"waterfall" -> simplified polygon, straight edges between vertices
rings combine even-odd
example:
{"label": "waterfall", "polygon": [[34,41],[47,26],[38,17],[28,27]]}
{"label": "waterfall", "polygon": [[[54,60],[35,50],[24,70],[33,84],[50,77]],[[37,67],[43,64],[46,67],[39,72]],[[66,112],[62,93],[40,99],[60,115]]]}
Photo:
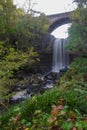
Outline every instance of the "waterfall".
{"label": "waterfall", "polygon": [[53,59],[52,72],[58,72],[62,69],[63,69],[67,66],[69,65],[69,55],[66,50],[65,47],[66,43],[67,45],[67,40],[65,39],[56,39],[54,44],[53,53]]}

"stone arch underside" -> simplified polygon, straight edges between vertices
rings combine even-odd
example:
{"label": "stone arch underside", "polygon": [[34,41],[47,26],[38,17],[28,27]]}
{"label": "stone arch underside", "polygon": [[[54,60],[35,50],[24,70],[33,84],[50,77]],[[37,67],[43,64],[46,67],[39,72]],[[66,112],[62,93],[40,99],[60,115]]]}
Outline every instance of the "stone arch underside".
{"label": "stone arch underside", "polygon": [[67,18],[64,18],[57,20],[49,26],[49,28],[48,32],[51,33],[52,32],[57,28],[65,24],[71,23],[71,21],[69,17],[65,17]]}

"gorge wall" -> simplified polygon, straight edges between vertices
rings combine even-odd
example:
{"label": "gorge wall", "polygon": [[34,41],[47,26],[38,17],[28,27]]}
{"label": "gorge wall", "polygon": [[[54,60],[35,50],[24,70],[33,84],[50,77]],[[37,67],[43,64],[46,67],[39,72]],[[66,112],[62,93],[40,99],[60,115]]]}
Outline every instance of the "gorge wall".
{"label": "gorge wall", "polygon": [[52,67],[52,63],[53,51],[53,46],[55,39],[55,37],[53,35],[49,34],[47,35],[43,38],[41,45],[40,43],[40,45],[38,50],[39,54],[40,61],[36,66],[37,70],[41,72],[42,73],[48,72],[51,71]]}

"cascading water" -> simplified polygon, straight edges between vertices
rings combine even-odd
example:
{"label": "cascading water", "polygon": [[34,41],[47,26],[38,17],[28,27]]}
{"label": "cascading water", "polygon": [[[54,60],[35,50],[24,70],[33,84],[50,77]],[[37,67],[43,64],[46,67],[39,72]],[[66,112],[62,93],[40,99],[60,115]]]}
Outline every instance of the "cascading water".
{"label": "cascading water", "polygon": [[65,67],[69,65],[69,55],[66,50],[65,47],[66,43],[67,45],[67,40],[65,39],[56,39],[54,44],[53,53],[53,61],[52,72],[56,72],[56,73],[60,72],[60,70],[65,68]]}
{"label": "cascading water", "polygon": [[62,48],[61,39],[56,39],[54,44],[53,53],[53,64],[52,71],[55,72],[59,72],[60,68],[61,70],[62,64]]}

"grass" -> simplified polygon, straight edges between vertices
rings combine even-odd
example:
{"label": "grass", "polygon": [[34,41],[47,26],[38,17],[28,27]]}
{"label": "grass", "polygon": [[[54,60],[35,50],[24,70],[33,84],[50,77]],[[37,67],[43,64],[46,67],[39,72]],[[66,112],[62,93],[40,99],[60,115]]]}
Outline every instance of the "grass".
{"label": "grass", "polygon": [[[75,119],[75,127],[82,127],[81,130],[87,130],[87,125],[86,127],[87,121],[87,119],[85,118],[85,121],[86,123],[83,122],[83,117],[85,117],[87,117],[87,78],[86,80],[87,72],[87,59],[85,58],[76,58],[71,65],[70,69],[67,72],[60,80],[56,86],[52,89],[51,90],[47,90],[44,94],[40,95],[36,95],[31,98],[32,99],[27,99],[24,103],[20,103],[20,104],[10,108],[9,109],[5,114],[0,116],[1,121],[0,124],[1,129],[0,130],[34,130],[52,129],[52,127],[57,126],[57,128],[61,127],[61,130],[71,130],[74,126],[73,122],[71,118],[73,116],[69,117],[71,110],[73,114],[71,115],[76,115]],[[63,112],[67,113],[63,116],[64,115],[60,115],[59,118],[57,113],[57,117],[53,116],[51,112],[53,108],[52,107],[53,105],[57,106],[54,108],[56,108],[61,105],[60,104],[61,99],[64,101],[62,105],[64,108]],[[51,123],[48,122],[50,121],[47,121],[51,116]],[[68,124],[67,122],[70,118],[71,120]],[[54,119],[54,118],[56,118],[55,122]],[[59,113],[61,112],[60,110]],[[65,123],[66,121],[66,125]],[[69,123],[69,127],[68,125]],[[83,124],[83,128],[82,126]]]}

